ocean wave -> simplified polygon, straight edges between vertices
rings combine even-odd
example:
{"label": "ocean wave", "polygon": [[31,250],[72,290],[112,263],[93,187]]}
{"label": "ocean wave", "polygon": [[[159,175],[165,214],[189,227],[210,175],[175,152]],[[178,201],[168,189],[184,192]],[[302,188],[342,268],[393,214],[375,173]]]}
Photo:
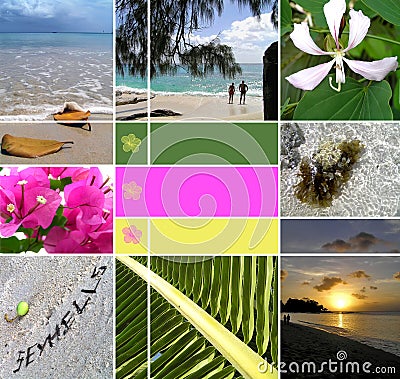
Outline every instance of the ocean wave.
{"label": "ocean wave", "polygon": [[[200,91],[184,91],[180,92],[172,91],[163,91],[151,90],[151,95],[170,96],[180,96],[184,95],[189,96],[214,97],[224,97],[228,96],[227,90],[225,91],[214,92]],[[135,88],[126,86],[118,86],[115,88],[123,93],[129,94],[131,93],[138,94],[145,94],[147,91],[144,89]],[[246,96],[251,97],[263,97],[262,89],[258,89],[255,91],[251,91],[246,94]],[[239,96],[239,91],[235,95]]]}
{"label": "ocean wave", "polygon": [[113,108],[108,107],[94,106],[92,107],[88,107],[90,110],[92,114],[113,114]]}
{"label": "ocean wave", "polygon": [[116,92],[119,91],[124,94],[145,94],[147,93],[147,89],[131,87],[125,85],[121,85],[115,87]]}

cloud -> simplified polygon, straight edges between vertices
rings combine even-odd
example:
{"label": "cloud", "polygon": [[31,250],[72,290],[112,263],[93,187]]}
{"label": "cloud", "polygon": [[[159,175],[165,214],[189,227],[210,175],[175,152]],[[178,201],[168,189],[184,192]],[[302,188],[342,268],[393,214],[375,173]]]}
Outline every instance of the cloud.
{"label": "cloud", "polygon": [[366,287],[363,287],[360,291],[360,292],[365,293],[366,291]]}
{"label": "cloud", "polygon": [[385,220],[385,222],[389,227],[389,229],[384,232],[387,234],[399,234],[400,232],[400,220]]}
{"label": "cloud", "polygon": [[305,281],[301,284],[305,286],[310,285],[310,281]]}
{"label": "cloud", "polygon": [[93,0],[89,1],[83,0],[2,0],[0,3],[0,32],[6,31],[10,32],[15,31],[22,32],[33,31],[37,32],[62,31],[92,31],[101,32],[102,30],[111,31],[112,25],[112,1],[108,0]]}
{"label": "cloud", "polygon": [[284,281],[288,275],[288,272],[287,271],[282,269],[281,272],[281,276],[280,274],[281,281]]}
{"label": "cloud", "polygon": [[330,243],[324,244],[322,247],[322,249],[329,251],[340,252],[346,252],[350,250],[351,250],[351,245],[343,240],[339,239],[338,239]]}
{"label": "cloud", "polygon": [[364,270],[360,270],[353,272],[348,275],[349,276],[355,278],[370,278],[371,276],[367,274],[366,273]]}
{"label": "cloud", "polygon": [[338,277],[324,277],[321,284],[319,285],[314,286],[313,288],[320,292],[327,291],[331,289],[337,285],[342,284],[348,284],[340,278]]}
{"label": "cloud", "polygon": [[32,17],[43,18],[50,18],[54,16],[56,11],[55,2],[54,0],[43,0],[39,1],[35,0],[3,0],[0,6],[0,15],[7,17],[18,16]]}
{"label": "cloud", "polygon": [[[232,22],[230,28],[222,31],[219,33],[218,37],[221,43],[232,47],[237,62],[242,63],[261,63],[263,55],[266,49],[270,44],[278,39],[278,35],[271,22],[271,13],[260,14],[260,17],[249,17],[243,20]],[[209,42],[217,37],[215,34],[208,36],[190,35],[191,42],[198,43],[205,43]]]}
{"label": "cloud", "polygon": [[375,286],[373,286],[368,287],[372,290],[376,290],[379,288]]}
{"label": "cloud", "polygon": [[383,245],[386,247],[393,246],[393,244],[376,237],[369,233],[361,232],[354,237],[350,237],[347,242],[346,240],[338,239],[330,243],[327,243],[322,246],[322,249],[333,252],[368,252],[372,251],[377,248],[377,245]]}
{"label": "cloud", "polygon": [[368,296],[360,294],[354,293],[352,293],[352,296],[360,300],[363,300],[367,298]]}
{"label": "cloud", "polygon": [[393,277],[395,280],[399,280],[400,282],[400,272],[396,272],[398,273],[393,274]]}

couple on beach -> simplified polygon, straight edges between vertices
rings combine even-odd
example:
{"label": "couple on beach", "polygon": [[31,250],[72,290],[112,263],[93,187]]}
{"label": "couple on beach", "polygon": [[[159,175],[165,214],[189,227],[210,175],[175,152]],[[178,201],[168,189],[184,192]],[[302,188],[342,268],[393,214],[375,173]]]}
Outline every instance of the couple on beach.
{"label": "couple on beach", "polygon": [[[243,106],[245,103],[246,92],[248,91],[248,87],[245,83],[243,79],[242,82],[238,87],[239,92],[240,90],[240,106],[242,103],[242,98],[243,100]],[[233,98],[235,91],[235,86],[233,82],[229,87],[228,89],[229,99],[228,104],[233,104]]]}

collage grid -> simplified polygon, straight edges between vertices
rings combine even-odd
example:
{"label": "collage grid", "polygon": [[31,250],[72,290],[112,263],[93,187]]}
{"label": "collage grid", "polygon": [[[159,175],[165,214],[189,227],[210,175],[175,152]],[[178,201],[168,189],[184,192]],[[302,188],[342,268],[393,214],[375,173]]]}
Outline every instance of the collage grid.
{"label": "collage grid", "polygon": [[90,14],[87,29],[75,28],[82,19],[65,0],[59,8],[74,21],[71,25],[54,23],[62,14],[46,0],[41,6],[28,0],[24,6],[0,5],[0,74],[0,128],[1,142],[0,169],[0,308],[5,317],[0,326],[0,378],[154,378],[158,379],[275,378],[395,378],[400,371],[399,300],[400,264],[400,147],[398,61],[400,32],[399,7],[395,1],[388,6],[368,0],[192,1],[97,1],[81,7]]}

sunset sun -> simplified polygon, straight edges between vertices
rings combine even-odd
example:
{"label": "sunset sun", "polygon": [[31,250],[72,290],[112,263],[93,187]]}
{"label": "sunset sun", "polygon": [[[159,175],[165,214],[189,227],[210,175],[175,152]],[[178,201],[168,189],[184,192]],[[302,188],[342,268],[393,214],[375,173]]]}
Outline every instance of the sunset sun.
{"label": "sunset sun", "polygon": [[342,310],[348,307],[350,303],[350,300],[348,296],[343,294],[333,294],[332,299],[332,304],[336,309],[341,310]]}

